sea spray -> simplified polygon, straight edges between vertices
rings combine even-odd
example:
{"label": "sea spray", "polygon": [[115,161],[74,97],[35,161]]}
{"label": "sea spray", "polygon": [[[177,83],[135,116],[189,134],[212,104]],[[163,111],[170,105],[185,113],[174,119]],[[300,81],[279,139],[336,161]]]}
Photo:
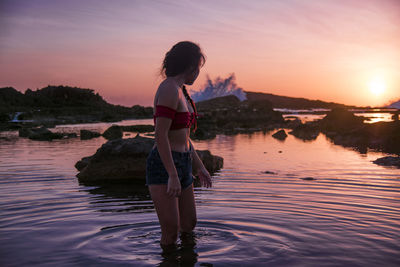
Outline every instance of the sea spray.
{"label": "sea spray", "polygon": [[233,94],[238,97],[242,101],[247,100],[246,94],[242,88],[237,87],[235,80],[235,75],[233,72],[228,78],[224,79],[219,76],[213,82],[207,74],[207,82],[204,87],[204,88],[199,91],[196,91],[190,88],[190,92],[193,99],[196,102],[202,101],[214,98]]}

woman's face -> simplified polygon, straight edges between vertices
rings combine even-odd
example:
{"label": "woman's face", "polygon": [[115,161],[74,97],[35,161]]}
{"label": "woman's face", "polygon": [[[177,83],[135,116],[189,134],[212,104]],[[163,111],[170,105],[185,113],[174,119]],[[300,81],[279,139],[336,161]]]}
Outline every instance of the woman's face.
{"label": "woman's face", "polygon": [[192,85],[197,78],[199,74],[200,70],[198,66],[196,69],[191,72],[187,75],[185,84]]}

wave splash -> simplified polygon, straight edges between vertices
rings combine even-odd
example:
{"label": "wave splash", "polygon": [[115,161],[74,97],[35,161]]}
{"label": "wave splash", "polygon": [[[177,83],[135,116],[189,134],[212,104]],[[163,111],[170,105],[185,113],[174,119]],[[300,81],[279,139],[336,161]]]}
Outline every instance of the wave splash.
{"label": "wave splash", "polygon": [[207,82],[203,89],[196,91],[192,89],[189,90],[191,95],[192,99],[196,102],[202,101],[218,97],[229,95],[234,95],[238,97],[240,101],[248,100],[246,94],[243,89],[237,86],[235,82],[236,77],[234,73],[231,73],[228,78],[224,79],[218,76],[213,82],[207,74]]}

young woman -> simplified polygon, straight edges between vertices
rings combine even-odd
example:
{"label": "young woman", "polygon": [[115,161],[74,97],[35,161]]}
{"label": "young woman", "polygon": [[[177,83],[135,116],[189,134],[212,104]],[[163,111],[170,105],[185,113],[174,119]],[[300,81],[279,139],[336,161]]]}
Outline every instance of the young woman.
{"label": "young woman", "polygon": [[155,95],[154,102],[155,112],[154,116],[155,130],[155,143],[147,158],[146,173],[146,180],[160,223],[162,234],[160,243],[162,247],[176,243],[178,233],[191,233],[197,223],[193,186],[192,165],[203,186],[211,187],[211,177],[196,152],[190,139],[190,129],[193,124],[195,132],[197,125],[197,112],[194,102],[189,95],[184,84],[192,85],[198,76],[200,67],[205,64],[205,58],[199,46],[193,42],[185,41],[176,44],[166,53],[160,73],[166,78],[161,83]]}

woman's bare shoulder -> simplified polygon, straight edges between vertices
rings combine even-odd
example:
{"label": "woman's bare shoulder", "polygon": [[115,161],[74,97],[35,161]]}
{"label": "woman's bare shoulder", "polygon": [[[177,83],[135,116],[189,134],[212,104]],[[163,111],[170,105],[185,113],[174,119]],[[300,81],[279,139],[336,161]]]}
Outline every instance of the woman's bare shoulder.
{"label": "woman's bare shoulder", "polygon": [[162,81],[159,86],[157,90],[156,97],[157,95],[156,105],[158,104],[167,106],[172,108],[177,109],[178,105],[179,95],[179,87],[172,81],[167,79],[163,81]]}

